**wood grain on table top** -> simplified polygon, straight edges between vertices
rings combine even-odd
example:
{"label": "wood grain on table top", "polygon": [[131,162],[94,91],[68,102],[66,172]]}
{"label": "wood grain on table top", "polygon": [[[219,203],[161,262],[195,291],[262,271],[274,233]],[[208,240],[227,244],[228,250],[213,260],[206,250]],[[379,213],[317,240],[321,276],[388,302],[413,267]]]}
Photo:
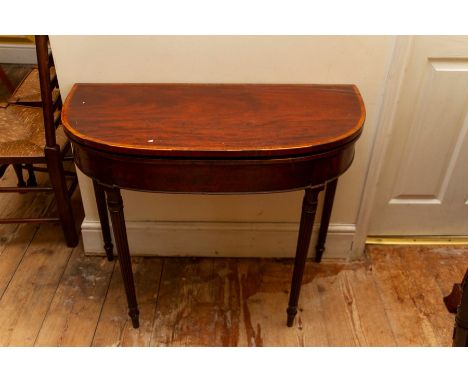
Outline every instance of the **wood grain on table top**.
{"label": "wood grain on table top", "polygon": [[334,148],[351,141],[359,136],[365,119],[365,109],[360,93],[355,85],[222,84],[75,84],[65,102],[62,119],[69,137],[80,143],[97,149],[130,155],[222,158],[279,157],[314,153]]}

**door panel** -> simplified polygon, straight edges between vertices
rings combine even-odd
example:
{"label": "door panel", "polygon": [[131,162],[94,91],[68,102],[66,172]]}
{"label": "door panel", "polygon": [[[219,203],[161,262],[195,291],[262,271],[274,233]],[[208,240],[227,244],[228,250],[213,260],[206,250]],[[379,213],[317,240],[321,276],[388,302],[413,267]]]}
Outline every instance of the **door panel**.
{"label": "door panel", "polygon": [[468,138],[466,133],[468,128],[468,37],[415,37],[405,74],[385,162],[379,179],[376,199],[370,226],[370,235],[468,235],[468,184],[465,180],[468,176]]}

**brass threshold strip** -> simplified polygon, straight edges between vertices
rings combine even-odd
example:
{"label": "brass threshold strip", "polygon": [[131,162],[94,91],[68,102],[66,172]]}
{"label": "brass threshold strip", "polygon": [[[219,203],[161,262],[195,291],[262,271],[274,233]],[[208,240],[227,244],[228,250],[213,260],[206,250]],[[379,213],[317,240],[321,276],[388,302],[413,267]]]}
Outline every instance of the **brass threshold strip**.
{"label": "brass threshold strip", "polygon": [[366,240],[366,244],[393,245],[468,245],[468,236],[369,236]]}
{"label": "brass threshold strip", "polygon": [[35,43],[35,39],[33,35],[0,35],[0,44],[29,44],[34,45]]}

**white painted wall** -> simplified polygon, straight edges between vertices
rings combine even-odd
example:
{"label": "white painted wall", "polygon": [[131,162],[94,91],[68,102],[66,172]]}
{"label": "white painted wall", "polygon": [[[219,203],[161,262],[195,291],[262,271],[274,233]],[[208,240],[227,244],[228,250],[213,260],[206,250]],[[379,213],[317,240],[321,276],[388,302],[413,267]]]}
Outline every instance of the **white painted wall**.
{"label": "white painted wall", "polygon": [[[380,109],[389,64],[395,40],[392,36],[145,36],[50,36],[63,98],[75,82],[220,82],[243,83],[356,83],[363,96],[367,110],[367,119],[363,135],[357,145],[355,160],[351,168],[339,181],[326,257],[349,257],[370,153]],[[134,253],[242,256],[293,256],[302,195],[298,192],[264,195],[230,196],[214,196],[147,194],[132,192],[124,192],[126,218],[128,222],[130,246]],[[85,176],[80,176],[80,185],[86,216],[83,228],[85,247],[89,252],[100,250],[96,208],[91,183]]]}

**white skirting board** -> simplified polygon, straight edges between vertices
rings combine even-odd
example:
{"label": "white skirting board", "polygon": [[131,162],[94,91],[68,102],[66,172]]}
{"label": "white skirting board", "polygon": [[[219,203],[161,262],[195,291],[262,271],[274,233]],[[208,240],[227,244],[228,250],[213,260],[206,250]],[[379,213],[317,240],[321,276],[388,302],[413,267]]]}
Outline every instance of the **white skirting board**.
{"label": "white skirting board", "polygon": [[37,59],[35,45],[33,44],[0,44],[0,62],[4,63],[21,64],[37,64]]}
{"label": "white skirting board", "polygon": [[[131,255],[158,256],[230,257],[294,257],[298,231],[298,223],[216,222],[136,222],[128,221],[126,225]],[[349,259],[352,255],[352,246],[356,228],[354,224],[330,224],[326,245],[324,259]],[[82,225],[84,247],[86,254],[100,254],[104,252],[102,238],[99,221],[92,221],[85,219]],[[315,225],[310,247],[311,255],[314,250],[318,232],[318,225]]]}

